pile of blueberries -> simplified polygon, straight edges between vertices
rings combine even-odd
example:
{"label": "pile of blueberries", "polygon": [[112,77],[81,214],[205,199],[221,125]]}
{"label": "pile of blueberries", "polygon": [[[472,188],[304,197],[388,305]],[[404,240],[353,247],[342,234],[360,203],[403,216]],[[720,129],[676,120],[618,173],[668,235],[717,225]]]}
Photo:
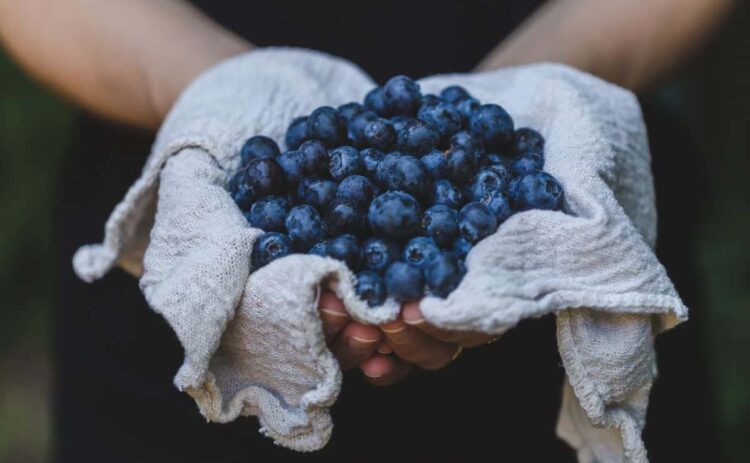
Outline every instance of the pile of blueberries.
{"label": "pile of blueberries", "polygon": [[563,189],[557,180],[544,171],[544,138],[532,128],[515,129],[511,116],[498,104],[482,104],[459,85],[447,87],[438,95],[421,93],[419,84],[405,76],[397,76],[366,94],[364,104],[351,102],[337,108],[324,106],[293,120],[284,138],[288,151],[281,153],[276,143],[266,136],[252,136],[241,149],[241,166],[230,181],[229,190],[251,225],[266,232],[254,243],[251,265],[254,270],[290,253],[304,253],[328,256],[343,261],[357,276],[356,291],[371,306],[381,305],[389,295],[399,301],[419,300],[427,292],[444,298],[459,284],[465,273],[464,258],[475,243],[493,233],[512,213],[532,209],[559,210],[563,207]]}

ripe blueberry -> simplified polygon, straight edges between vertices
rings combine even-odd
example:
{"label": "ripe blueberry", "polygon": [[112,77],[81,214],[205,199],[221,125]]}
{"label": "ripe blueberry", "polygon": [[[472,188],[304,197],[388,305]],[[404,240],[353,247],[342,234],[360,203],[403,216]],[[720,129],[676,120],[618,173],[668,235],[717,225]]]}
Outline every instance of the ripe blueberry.
{"label": "ripe blueberry", "polygon": [[431,125],[438,133],[442,141],[446,142],[455,134],[461,130],[462,126],[462,120],[461,115],[453,105],[442,102],[432,106],[422,106],[418,113],[418,118],[423,121]]}
{"label": "ripe blueberry", "polygon": [[364,132],[364,137],[368,144],[373,147],[382,150],[388,150],[394,143],[396,139],[396,132],[392,124],[387,119],[378,119],[368,123],[365,127]]}
{"label": "ripe blueberry", "polygon": [[471,98],[471,95],[462,87],[457,85],[453,85],[444,88],[440,94],[441,98],[448,103],[455,104],[462,100],[467,98]]}
{"label": "ripe blueberry", "polygon": [[328,153],[323,143],[317,140],[309,140],[301,144],[298,150],[302,159],[304,170],[307,175],[310,176],[322,175],[326,173],[328,168]]}
{"label": "ripe blueberry", "polygon": [[254,227],[259,228],[265,231],[284,231],[285,227],[285,221],[288,208],[287,200],[278,196],[270,196],[261,199],[255,202],[247,215],[249,223]]}
{"label": "ripe blueberry", "polygon": [[420,225],[421,207],[415,198],[407,193],[396,191],[390,191],[375,198],[370,205],[368,212],[368,221],[372,231],[376,234],[384,237],[403,238],[411,236],[418,230]]}
{"label": "ripe blueberry", "polygon": [[355,289],[358,296],[367,303],[371,307],[381,306],[385,301],[387,296],[386,291],[385,284],[382,277],[378,273],[371,271],[362,271],[356,275],[356,285]]}
{"label": "ripe blueberry", "polygon": [[388,108],[393,114],[410,115],[415,114],[421,103],[421,97],[420,86],[410,78],[402,75],[390,78],[383,88],[383,98]]}
{"label": "ripe blueberry", "polygon": [[540,154],[533,152],[527,152],[517,157],[516,157],[512,163],[512,168],[519,177],[535,171],[541,170],[544,165],[544,158]]}
{"label": "ripe blueberry", "polygon": [[345,139],[346,129],[346,122],[338,113],[338,111],[331,107],[326,106],[315,109],[309,116],[307,122],[307,137],[310,139],[315,139],[319,140],[325,145],[329,147],[339,146]]}
{"label": "ripe blueberry", "polygon": [[458,214],[456,210],[450,207],[443,205],[435,205],[426,210],[422,219],[422,228],[425,234],[433,239],[439,245],[445,247],[449,246],[459,236],[458,219]]}
{"label": "ripe blueberry", "polygon": [[285,135],[285,143],[288,150],[296,150],[307,138],[307,124],[308,116],[295,118],[290,124]]}
{"label": "ripe blueberry", "polygon": [[269,137],[259,135],[249,138],[243,145],[241,151],[241,160],[243,165],[256,158],[273,158],[279,155],[280,151],[278,145]]}
{"label": "ripe blueberry", "polygon": [[424,293],[424,278],[422,270],[420,268],[401,261],[397,261],[390,265],[386,271],[384,280],[389,295],[400,302],[412,301],[421,299]]}
{"label": "ripe blueberry", "polygon": [[373,186],[369,179],[363,176],[357,175],[353,175],[345,178],[338,186],[336,197],[350,200],[358,206],[365,208],[369,205],[373,197]]}
{"label": "ripe blueberry", "polygon": [[283,153],[276,158],[276,161],[284,172],[285,179],[288,185],[296,185],[302,178],[305,172],[303,158],[299,151],[288,151]]}
{"label": "ripe blueberry", "polygon": [[461,190],[455,185],[448,180],[441,179],[436,181],[435,181],[433,189],[433,204],[438,205],[443,205],[455,209],[459,209],[463,203],[463,196]]}
{"label": "ripe blueberry", "polygon": [[416,119],[408,122],[398,133],[397,138],[397,145],[399,149],[407,153],[418,155],[426,154],[437,146],[439,141],[440,136],[436,130],[428,124],[422,121]]}
{"label": "ripe blueberry", "polygon": [[359,268],[361,260],[361,249],[355,237],[350,234],[344,234],[328,240],[326,248],[326,254],[331,257],[346,263],[350,270],[355,271]]}
{"label": "ripe blueberry", "polygon": [[469,181],[474,175],[477,169],[478,163],[478,157],[476,152],[472,151],[465,147],[459,146],[453,146],[445,153],[444,168],[445,175],[448,179],[457,184],[463,184]]}
{"label": "ripe blueberry", "polygon": [[251,267],[255,270],[264,266],[274,260],[287,255],[291,253],[292,243],[289,237],[281,233],[275,232],[269,232],[262,235],[254,242],[251,255]]}
{"label": "ripe blueberry", "polygon": [[271,195],[283,192],[285,181],[285,177],[284,172],[274,159],[267,158],[254,158],[248,164],[244,171],[242,182],[253,194],[256,197]]}
{"label": "ripe blueberry", "polygon": [[543,155],[544,151],[545,140],[541,134],[535,130],[530,128],[524,127],[516,130],[514,134],[513,149],[513,153],[517,155],[531,151],[538,153]]}
{"label": "ripe blueberry", "polygon": [[455,256],[448,253],[438,253],[424,268],[424,275],[427,286],[432,294],[439,297],[444,298],[459,285],[465,273],[459,261]]}
{"label": "ripe blueberry", "polygon": [[385,101],[382,87],[377,87],[367,93],[364,101],[364,105],[366,109],[373,112],[382,117],[387,117],[389,114],[389,110]]}
{"label": "ripe blueberry", "polygon": [[363,245],[363,263],[364,267],[374,271],[382,273],[393,262],[399,259],[401,252],[400,247],[394,242],[386,239],[378,238],[369,238]]}
{"label": "ripe blueberry", "polygon": [[339,181],[351,175],[356,175],[364,173],[365,166],[358,150],[350,146],[341,146],[331,151],[329,161],[329,173],[333,179]]}
{"label": "ripe blueberry", "polygon": [[335,198],[329,205],[327,213],[325,215],[325,229],[329,236],[333,236],[343,234],[358,234],[362,232],[364,225],[364,215],[362,211],[355,202],[347,199],[339,198]]}
{"label": "ripe blueberry", "polygon": [[325,211],[330,203],[335,198],[338,185],[335,181],[314,178],[312,179],[306,178],[301,181],[298,188],[298,196],[299,202],[310,205],[316,208],[320,211]]}
{"label": "ripe blueberry", "polygon": [[305,252],[315,243],[322,240],[324,236],[324,224],[318,212],[311,206],[305,204],[292,208],[287,215],[285,223],[288,234],[294,246],[298,251]]}
{"label": "ripe blueberry", "polygon": [[522,211],[532,209],[555,210],[561,210],[563,205],[564,193],[561,185],[554,177],[545,172],[533,172],[520,178],[514,190],[514,199],[517,210]]}
{"label": "ripe blueberry", "polygon": [[481,106],[472,115],[469,122],[469,127],[471,132],[479,136],[489,150],[495,150],[501,148],[511,141],[513,137],[513,121],[509,114],[500,106],[495,104],[486,104]]}
{"label": "ripe blueberry", "polygon": [[440,252],[438,245],[431,237],[417,237],[410,240],[404,248],[402,256],[402,260],[407,263],[414,265],[418,267],[422,267],[428,263],[432,258]]}
{"label": "ripe blueberry", "polygon": [[461,234],[470,242],[475,243],[495,232],[497,228],[497,220],[494,213],[486,205],[476,202],[471,202],[462,207],[458,216],[458,223]]}

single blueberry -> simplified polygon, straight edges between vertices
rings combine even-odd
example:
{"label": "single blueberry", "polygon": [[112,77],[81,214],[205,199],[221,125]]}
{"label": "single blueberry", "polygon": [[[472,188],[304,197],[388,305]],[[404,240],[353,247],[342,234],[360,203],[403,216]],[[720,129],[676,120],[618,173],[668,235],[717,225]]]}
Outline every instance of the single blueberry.
{"label": "single blueberry", "polygon": [[458,219],[458,212],[453,208],[443,205],[435,205],[426,210],[422,219],[422,227],[424,234],[432,238],[439,245],[443,247],[449,246],[459,236]]}
{"label": "single blueberry", "polygon": [[365,110],[364,106],[362,104],[355,102],[351,102],[339,106],[337,109],[341,117],[345,120],[348,125],[352,118]]}
{"label": "single blueberry", "polygon": [[420,226],[421,208],[417,200],[412,196],[406,193],[397,191],[390,191],[375,198],[370,205],[368,212],[368,222],[373,232],[377,235],[386,237],[401,238],[409,237],[417,232]]}
{"label": "single blueberry", "polygon": [[421,200],[428,198],[432,188],[430,175],[426,168],[418,158],[408,155],[404,155],[399,157],[386,174],[385,179],[385,185],[388,190],[395,191],[403,191]]}
{"label": "single blueberry", "polygon": [[402,255],[402,259],[403,261],[421,268],[428,263],[432,258],[440,252],[438,245],[433,238],[421,236],[412,239],[405,245]]}
{"label": "single blueberry", "polygon": [[389,110],[385,101],[384,96],[383,87],[376,87],[367,93],[365,97],[364,104],[366,109],[373,112],[382,117],[387,117],[389,114]]}
{"label": "single blueberry", "polygon": [[350,200],[341,198],[335,198],[329,205],[327,213],[325,215],[325,229],[329,236],[333,236],[343,234],[360,234],[364,227],[364,214],[359,206],[354,202]]}
{"label": "single blueberry", "polygon": [[459,209],[463,203],[463,195],[460,189],[448,180],[444,179],[436,180],[433,187],[433,205],[443,205],[455,209]]}
{"label": "single blueberry", "polygon": [[391,152],[384,156],[381,162],[377,165],[375,175],[375,182],[382,187],[386,186],[388,180],[388,176],[394,167],[397,162],[403,155],[402,153],[398,152]]}
{"label": "single blueberry", "polygon": [[332,147],[340,145],[345,139],[346,131],[346,122],[339,114],[337,110],[328,106],[326,106],[315,109],[309,116],[307,122],[307,138],[319,140],[328,147]]}
{"label": "single blueberry", "polygon": [[234,188],[231,192],[231,196],[234,201],[237,205],[242,211],[247,211],[251,206],[256,197],[253,192],[252,189],[243,183],[241,183]]}
{"label": "single blueberry", "polygon": [[530,128],[524,127],[516,130],[514,134],[513,147],[513,153],[517,155],[531,151],[543,155],[544,151],[545,140],[541,134],[535,130]]}
{"label": "single blueberry", "polygon": [[401,302],[420,300],[424,294],[424,276],[421,268],[400,261],[391,264],[386,271],[384,279],[388,295]]}
{"label": "single blueberry", "polygon": [[362,150],[361,149],[360,154],[363,160],[367,177],[373,180],[376,179],[376,174],[378,166],[385,156],[384,153],[380,151],[373,148],[366,148]]}
{"label": "single blueberry", "polygon": [[476,202],[470,202],[462,207],[458,216],[458,223],[461,234],[470,242],[475,243],[495,232],[497,228],[497,219],[494,213],[489,207],[484,204]]}
{"label": "single blueberry", "polygon": [[420,160],[427,170],[433,179],[438,179],[444,176],[444,166],[443,168],[444,160],[444,154],[442,150],[434,149],[420,158]]}
{"label": "single blueberry", "polygon": [[426,284],[430,292],[434,295],[443,298],[447,297],[460,283],[463,278],[465,272],[459,261],[455,256],[448,253],[438,253],[424,268],[424,275]]}
{"label": "single blueberry", "polygon": [[455,134],[461,130],[462,126],[462,117],[458,110],[451,104],[441,102],[433,106],[422,106],[419,111],[418,116],[419,119],[431,125],[438,133],[442,142],[446,142]]}
{"label": "single blueberry", "polygon": [[265,231],[284,231],[285,227],[285,221],[288,208],[288,203],[286,199],[278,196],[271,196],[262,198],[255,202],[247,215],[249,223],[254,227],[259,228]]}
{"label": "single blueberry", "polygon": [[455,134],[451,139],[448,146],[455,148],[458,147],[463,147],[480,155],[484,152],[484,143],[479,137],[467,131],[462,131]]}
{"label": "single blueberry", "polygon": [[519,177],[535,171],[542,170],[544,165],[544,159],[542,155],[534,152],[527,152],[515,158],[512,163],[512,168]]}
{"label": "single blueberry", "polygon": [[336,195],[338,184],[332,180],[322,179],[306,179],[301,180],[298,189],[298,199],[300,203],[306,204],[314,207],[322,212],[326,211],[329,205]]}
{"label": "single blueberry", "polygon": [[454,242],[451,251],[453,255],[460,259],[464,259],[472,248],[472,243],[462,236],[459,236]]}
{"label": "single blueberry", "polygon": [[296,118],[290,123],[285,136],[285,143],[288,150],[296,150],[307,138],[307,123],[308,117],[305,116]]}
{"label": "single blueberry", "polygon": [[407,124],[417,119],[406,116],[395,116],[390,119],[390,121],[397,133],[401,131]]}
{"label": "single blueberry", "polygon": [[327,256],[326,252],[327,242],[328,241],[320,241],[312,246],[308,252],[308,254],[315,255],[317,255],[323,257]]}
{"label": "single blueberry", "polygon": [[318,212],[311,205],[300,205],[291,209],[287,215],[285,223],[288,234],[295,248],[302,252],[306,252],[315,243],[324,239],[324,226],[323,221]]}
{"label": "single blueberry", "polygon": [[462,123],[468,126],[472,114],[474,114],[478,110],[481,104],[477,99],[469,97],[462,100],[456,104],[456,108],[461,118]]}
{"label": "single blueberry", "polygon": [[369,145],[380,150],[388,150],[394,143],[396,139],[396,132],[392,124],[387,120],[382,118],[369,122],[366,126],[364,132],[364,137]]}
{"label": "single blueberry", "polygon": [[327,173],[329,156],[326,148],[323,143],[317,140],[309,140],[301,144],[298,150],[300,153],[305,173],[309,176],[323,175],[323,174]]}
{"label": "single blueberry", "polygon": [[422,98],[422,107],[427,106],[432,106],[436,105],[442,101],[437,95],[431,94],[425,94]]}
{"label": "single blueberry", "polygon": [[254,271],[266,265],[272,261],[290,254],[292,250],[292,243],[289,237],[281,233],[275,232],[269,232],[262,235],[254,242],[251,255],[251,266]]}
{"label": "single blueberry", "polygon": [[378,273],[371,271],[362,271],[356,275],[356,292],[359,297],[367,303],[371,307],[381,306],[385,301],[387,296],[386,291],[385,284],[382,277]]}
{"label": "single blueberry", "polygon": [[511,177],[508,171],[507,176],[501,168],[494,169],[490,168],[482,168],[477,173],[469,187],[468,192],[468,197],[469,201],[477,201],[481,202],[495,191],[500,191],[505,189]]}
{"label": "single blueberry", "polygon": [[283,153],[276,158],[276,161],[284,172],[285,178],[288,185],[296,185],[301,180],[305,173],[303,158],[301,152],[294,150],[296,151],[288,151]]}
{"label": "single blueberry", "polygon": [[440,95],[443,100],[451,104],[455,104],[462,100],[467,98],[471,98],[471,95],[462,87],[457,85],[453,85],[445,88],[441,91]]}
{"label": "single blueberry", "polygon": [[275,160],[268,158],[254,158],[248,164],[244,171],[243,184],[247,186],[253,193],[257,197],[272,195],[283,192],[285,184],[285,173]]}
{"label": "single blueberry", "polygon": [[336,180],[340,180],[351,175],[356,175],[363,174],[365,170],[365,166],[359,152],[356,148],[349,146],[341,146],[331,151],[329,161],[329,172],[332,178]]}
{"label": "single blueberry", "polygon": [[397,139],[397,145],[400,150],[411,154],[422,155],[427,153],[437,147],[440,137],[437,131],[427,123],[416,119],[409,122],[398,132]]}
{"label": "single blueberry", "polygon": [[502,148],[513,139],[514,127],[513,121],[511,117],[501,106],[494,104],[486,104],[479,107],[472,115],[469,122],[469,127],[471,132],[477,135],[483,140],[485,147],[489,150],[496,150]]}
{"label": "single blueberry", "polygon": [[347,126],[347,138],[352,144],[358,147],[365,147],[367,144],[367,139],[365,136],[365,129],[371,122],[379,120],[379,118],[377,114],[371,111],[365,111],[358,114],[351,119]]}
{"label": "single blueberry", "polygon": [[352,175],[342,180],[338,186],[336,196],[339,198],[350,200],[360,207],[367,208],[373,197],[373,187],[371,181],[366,177],[358,175]]}
{"label": "single blueberry", "polygon": [[401,75],[390,78],[383,88],[383,98],[388,108],[392,114],[409,115],[414,115],[418,109],[421,103],[421,97],[420,86],[408,76]]}
{"label": "single blueberry", "polygon": [[363,263],[364,267],[377,272],[384,272],[389,265],[399,259],[401,252],[400,247],[395,242],[380,238],[370,238],[362,245],[363,253]]}
{"label": "single blueberry", "polygon": [[453,146],[445,154],[444,167],[445,177],[453,182],[457,184],[463,184],[469,181],[474,176],[478,166],[478,157],[476,153],[465,147],[459,146]]}
{"label": "single blueberry", "polygon": [[488,206],[495,214],[498,224],[502,223],[513,214],[512,200],[510,195],[503,191],[495,191],[481,201]]}
{"label": "single blueberry", "polygon": [[519,179],[514,191],[514,199],[517,210],[522,211],[533,209],[554,210],[561,210],[563,205],[564,197],[563,189],[559,182],[554,177],[547,173],[538,171],[525,175]]}
{"label": "single blueberry", "polygon": [[357,271],[361,262],[361,249],[355,237],[350,234],[345,234],[336,237],[329,240],[326,247],[326,254],[331,257],[346,263],[350,270]]}
{"label": "single blueberry", "polygon": [[247,164],[250,160],[257,158],[274,158],[280,154],[279,148],[275,141],[268,137],[260,135],[249,138],[244,144],[241,149],[241,161],[243,165]]}
{"label": "single blueberry", "polygon": [[487,154],[481,158],[481,165],[502,165],[506,167],[511,168],[514,157],[510,155],[503,153],[494,152]]}

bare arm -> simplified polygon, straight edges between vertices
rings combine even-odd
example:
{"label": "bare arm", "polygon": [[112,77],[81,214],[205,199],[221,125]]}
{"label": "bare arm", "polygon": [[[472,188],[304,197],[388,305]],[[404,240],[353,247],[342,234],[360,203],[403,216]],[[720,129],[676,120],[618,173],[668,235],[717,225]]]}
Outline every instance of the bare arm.
{"label": "bare arm", "polygon": [[637,91],[642,90],[674,69],[705,43],[711,33],[727,15],[734,3],[730,0],[558,0],[545,4],[506,40],[490,53],[480,65],[478,69],[491,69],[504,66],[544,61],[552,61],[565,63]]}
{"label": "bare arm", "polygon": [[0,0],[0,40],[28,72],[74,101],[90,110],[125,123],[150,128],[157,127],[183,88],[200,72],[220,60],[249,49],[250,44],[216,24],[192,7],[180,0]]}

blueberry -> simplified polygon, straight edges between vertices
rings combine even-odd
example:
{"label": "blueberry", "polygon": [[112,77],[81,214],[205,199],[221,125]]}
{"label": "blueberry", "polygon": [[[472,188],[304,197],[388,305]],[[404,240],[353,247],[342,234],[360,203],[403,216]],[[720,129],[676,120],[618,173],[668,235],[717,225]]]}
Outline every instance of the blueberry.
{"label": "blueberry", "polygon": [[462,100],[456,104],[456,108],[459,114],[460,114],[461,120],[464,125],[468,125],[470,119],[472,114],[478,110],[481,104],[477,99],[469,97]]}
{"label": "blueberry", "polygon": [[363,263],[364,267],[377,272],[384,272],[389,265],[399,259],[401,252],[399,245],[392,241],[380,238],[369,238],[363,245]]}
{"label": "blueberry", "polygon": [[477,169],[478,163],[478,157],[476,153],[465,147],[459,146],[457,147],[451,147],[445,154],[444,167],[445,177],[453,182],[457,184],[463,184],[469,181],[474,175]]}
{"label": "blueberry", "polygon": [[520,178],[514,190],[514,199],[517,210],[522,211],[532,209],[555,210],[561,210],[563,205],[564,193],[561,185],[554,177],[545,172],[533,172]]}
{"label": "blueberry", "polygon": [[290,237],[295,248],[301,252],[305,252],[315,243],[322,240],[324,236],[324,224],[318,212],[311,205],[300,205],[291,209],[288,214],[285,223],[289,237]]}
{"label": "blueberry", "polygon": [[315,255],[317,255],[323,257],[327,256],[326,252],[327,242],[328,241],[321,241],[315,244],[309,249],[308,254]]}
{"label": "blueberry", "polygon": [[458,216],[458,223],[461,234],[470,242],[475,243],[495,232],[497,225],[497,220],[494,213],[486,205],[476,202],[471,202],[462,207]]}
{"label": "blueberry", "polygon": [[535,171],[541,170],[544,165],[544,158],[540,154],[533,152],[526,152],[513,160],[512,164],[512,168],[516,173],[517,175],[522,176]]}
{"label": "blueberry", "polygon": [[350,200],[341,198],[335,198],[329,205],[327,213],[325,215],[325,228],[328,234],[332,236],[343,234],[357,234],[361,233],[364,227],[364,215],[361,208],[354,202]]}
{"label": "blueberry", "polygon": [[350,142],[359,147],[363,147],[367,145],[367,139],[364,132],[366,127],[368,126],[370,122],[377,121],[379,118],[377,114],[371,111],[365,111],[358,114],[351,119],[347,126],[347,136]]}
{"label": "blueberry", "polygon": [[336,182],[324,179],[303,179],[300,183],[298,189],[298,196],[299,202],[315,207],[320,211],[325,211],[330,203],[335,198],[338,185]]}
{"label": "blueberry", "polygon": [[441,91],[440,95],[443,100],[451,104],[455,104],[464,99],[472,97],[463,87],[457,85],[453,85],[445,88]]}
{"label": "blueberry", "polygon": [[284,188],[285,180],[284,172],[275,160],[267,158],[254,158],[248,164],[244,171],[242,182],[252,193],[256,197],[272,195],[282,192]]}
{"label": "blueberry", "polygon": [[288,151],[283,153],[276,158],[276,161],[284,172],[285,179],[288,185],[296,185],[303,177],[305,173],[303,158],[299,151]]}
{"label": "blueberry", "polygon": [[395,116],[390,119],[390,121],[397,133],[401,131],[407,124],[417,119],[406,116]]}
{"label": "blueberry", "polygon": [[241,149],[241,161],[243,165],[256,158],[273,158],[279,155],[280,151],[278,145],[269,137],[258,135],[250,138],[245,142]]}
{"label": "blueberry", "polygon": [[463,278],[465,272],[459,261],[455,256],[448,253],[439,253],[424,267],[424,276],[426,284],[430,292],[434,295],[443,298],[447,296],[458,286]]}
{"label": "blueberry", "polygon": [[440,150],[434,149],[420,158],[420,160],[427,170],[433,179],[438,179],[444,176],[444,153]]}
{"label": "blueberry", "polygon": [[395,191],[391,191],[383,194],[375,198],[370,205],[368,212],[368,222],[373,232],[377,235],[386,237],[403,238],[408,237],[418,231],[420,225],[421,207],[415,198],[407,193]]}
{"label": "blueberry", "polygon": [[388,178],[387,178],[390,173],[399,159],[404,155],[399,152],[391,152],[385,156],[376,168],[375,176],[375,180],[379,185],[383,187],[387,184]]}
{"label": "blueberry", "polygon": [[392,114],[409,115],[415,114],[421,103],[421,97],[420,86],[408,76],[401,75],[390,78],[383,88],[383,98],[388,108]]}
{"label": "blueberry", "polygon": [[443,205],[435,205],[426,210],[422,219],[422,229],[425,234],[433,239],[439,245],[445,247],[450,245],[459,235],[458,220],[458,214],[456,209]]}
{"label": "blueberry", "polygon": [[432,188],[430,174],[420,160],[413,156],[405,155],[398,158],[385,175],[385,185],[388,190],[397,191],[403,191],[421,200],[426,199],[431,191]]}
{"label": "blueberry", "polygon": [[275,232],[269,232],[262,235],[254,242],[251,255],[251,266],[254,271],[266,265],[272,261],[290,254],[292,249],[292,243],[289,237],[281,233]]}
{"label": "blueberry", "polygon": [[461,190],[455,185],[448,180],[441,179],[436,181],[435,182],[433,188],[433,204],[438,205],[443,205],[458,210],[463,203],[463,196]]}
{"label": "blueberry", "polygon": [[331,107],[325,106],[315,109],[309,116],[307,122],[307,137],[310,139],[315,139],[319,140],[325,145],[329,147],[338,146],[345,140],[346,130],[346,121],[339,115],[338,111]]}
{"label": "blueberry", "polygon": [[422,267],[428,263],[432,258],[440,252],[438,245],[431,237],[421,237],[412,238],[404,248],[402,255],[402,260],[407,263],[414,265],[418,267]]}
{"label": "blueberry", "polygon": [[472,243],[468,241],[465,237],[459,236],[454,242],[451,251],[453,255],[460,259],[464,259],[472,248]]}
{"label": "blueberry", "polygon": [[431,94],[425,94],[422,98],[422,107],[427,106],[432,106],[436,105],[442,101],[437,95]]}
{"label": "blueberry", "polygon": [[381,306],[386,300],[386,291],[385,284],[382,277],[378,273],[371,271],[362,271],[356,275],[356,292],[359,297],[366,302],[371,307]]}
{"label": "blueberry", "polygon": [[492,210],[496,217],[498,225],[502,223],[513,214],[513,209],[510,195],[503,191],[498,191],[493,192],[488,196],[482,200],[482,203],[487,205]]}
{"label": "blueberry", "polygon": [[513,154],[520,154],[532,151],[543,155],[544,151],[545,140],[542,135],[534,129],[524,127],[516,130],[514,134],[513,145]]}
{"label": "blueberry", "polygon": [[383,152],[380,151],[373,148],[366,148],[362,150],[361,149],[360,154],[364,162],[366,175],[371,179],[376,179],[376,172],[378,166],[385,156]]}
{"label": "blueberry", "polygon": [[418,116],[419,119],[430,124],[438,133],[442,141],[446,142],[455,134],[461,130],[462,126],[462,117],[458,110],[451,104],[441,102],[433,106],[422,106],[419,111]]}
{"label": "blueberry", "polygon": [[479,136],[483,141],[486,148],[490,150],[495,150],[503,147],[513,139],[513,121],[509,114],[500,106],[495,104],[486,104],[481,106],[472,115],[469,122],[469,127],[471,132]]}
{"label": "blueberry", "polygon": [[355,102],[351,102],[342,105],[338,107],[338,111],[340,116],[345,120],[348,125],[352,118],[360,113],[365,111],[364,106],[359,103]]}
{"label": "blueberry", "polygon": [[368,123],[365,128],[364,133],[364,137],[369,145],[380,150],[388,150],[394,143],[396,139],[396,132],[392,124],[387,119],[378,119]]}
{"label": "blueberry", "polygon": [[360,207],[367,207],[373,198],[373,188],[372,184],[368,178],[358,175],[353,175],[345,178],[338,186],[336,196],[339,198],[350,200]]}
{"label": "blueberry", "polygon": [[285,143],[288,150],[296,150],[307,138],[307,123],[308,117],[297,117],[292,121],[287,130],[285,137]]}
{"label": "blueberry", "polygon": [[479,137],[467,131],[462,131],[455,134],[451,139],[449,145],[451,147],[463,147],[471,151],[481,155],[484,151],[484,143]]}
{"label": "blueberry", "polygon": [[502,165],[506,167],[510,168],[515,157],[502,153],[494,152],[486,155],[481,158],[481,163],[484,165]]}
{"label": "blueberry", "polygon": [[358,175],[364,173],[365,169],[364,161],[362,159],[358,150],[350,146],[341,146],[331,151],[329,161],[329,172],[332,178],[336,180],[341,180],[346,177],[353,175]]}
{"label": "blueberry", "polygon": [[255,202],[247,215],[249,223],[254,227],[259,228],[265,231],[284,231],[285,227],[285,220],[288,208],[287,200],[278,196],[270,196],[261,199]]}
{"label": "blueberry", "polygon": [[345,234],[336,237],[329,240],[326,247],[326,254],[331,257],[346,263],[350,270],[355,271],[359,268],[361,260],[361,249],[355,237],[350,234]]}
{"label": "blueberry", "polygon": [[387,117],[389,114],[389,110],[385,101],[384,96],[383,87],[377,87],[367,93],[365,97],[364,104],[366,109],[373,112],[382,117]]}
{"label": "blueberry", "polygon": [[322,142],[315,140],[309,140],[301,144],[298,150],[302,159],[304,169],[305,173],[309,176],[323,175],[327,172],[329,159],[328,152]]}
{"label": "blueberry", "polygon": [[477,173],[469,187],[468,192],[468,197],[469,201],[482,201],[496,191],[500,191],[506,188],[511,176],[507,169],[499,168],[495,169],[489,168],[482,168]]}
{"label": "blueberry", "polygon": [[390,265],[387,270],[384,278],[386,287],[389,295],[400,302],[413,301],[421,299],[424,294],[424,278],[422,270],[418,267],[409,264],[404,262],[398,261]]}
{"label": "blueberry", "polygon": [[437,131],[428,124],[416,119],[409,122],[398,132],[397,139],[397,145],[399,149],[410,154],[423,155],[435,148],[438,144],[440,136]]}
{"label": "blueberry", "polygon": [[252,204],[255,198],[255,196],[251,188],[244,184],[239,184],[233,189],[231,193],[231,197],[241,210],[246,211]]}

